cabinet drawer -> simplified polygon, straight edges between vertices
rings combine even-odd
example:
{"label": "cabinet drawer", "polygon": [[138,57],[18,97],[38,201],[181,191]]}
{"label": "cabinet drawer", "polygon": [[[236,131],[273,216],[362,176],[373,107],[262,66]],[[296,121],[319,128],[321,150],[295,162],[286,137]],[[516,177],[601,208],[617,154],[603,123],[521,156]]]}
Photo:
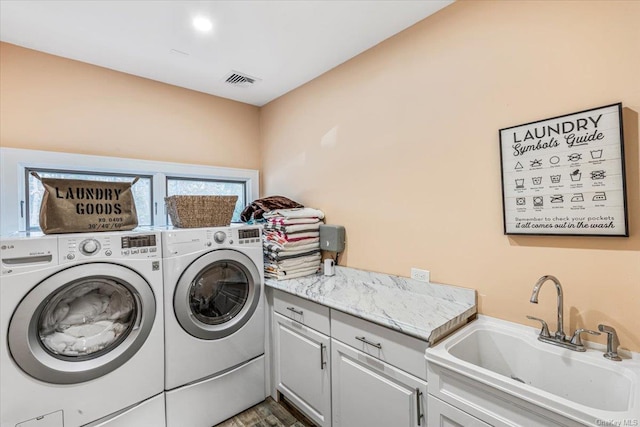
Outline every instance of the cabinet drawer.
{"label": "cabinet drawer", "polygon": [[425,380],[427,376],[426,363],[424,356],[429,343],[359,318],[331,309],[331,336],[336,339],[369,355],[388,363]]}
{"label": "cabinet drawer", "polygon": [[282,291],[274,289],[274,310],[284,316],[299,322],[324,334],[329,335],[330,333],[329,308]]}

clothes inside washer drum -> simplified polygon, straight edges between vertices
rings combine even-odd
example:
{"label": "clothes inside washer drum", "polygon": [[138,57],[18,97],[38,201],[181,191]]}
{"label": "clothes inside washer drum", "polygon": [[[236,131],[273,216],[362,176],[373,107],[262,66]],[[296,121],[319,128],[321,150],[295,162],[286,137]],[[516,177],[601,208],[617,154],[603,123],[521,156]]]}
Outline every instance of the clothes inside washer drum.
{"label": "clothes inside washer drum", "polygon": [[112,280],[106,279],[98,279],[84,282],[80,284],[69,288],[54,298],[43,310],[40,321],[40,338],[45,347],[54,354],[65,356],[84,356],[101,351],[118,341],[119,337],[129,329],[135,319],[135,304],[134,297],[128,289]]}
{"label": "clothes inside washer drum", "polygon": [[45,336],[43,341],[46,346],[55,353],[67,356],[79,356],[91,354],[102,350],[115,341],[128,327],[121,323],[106,320],[96,322],[91,324],[72,326],[62,332],[58,332]]}

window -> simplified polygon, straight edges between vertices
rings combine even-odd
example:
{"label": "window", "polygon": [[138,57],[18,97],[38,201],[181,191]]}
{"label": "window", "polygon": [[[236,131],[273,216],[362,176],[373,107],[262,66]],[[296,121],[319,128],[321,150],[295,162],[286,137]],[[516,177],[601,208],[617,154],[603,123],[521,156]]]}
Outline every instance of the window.
{"label": "window", "polygon": [[141,179],[132,187],[140,226],[150,225],[161,226],[169,224],[163,199],[169,195],[237,195],[238,199],[232,221],[238,222],[241,211],[251,201],[259,198],[258,170],[215,167],[142,160],[7,148],[0,148],[0,219],[1,233],[5,235],[20,231],[39,230],[39,212],[43,191],[42,184],[28,173],[35,170],[41,177],[54,177],[91,180],[132,181],[136,176]]}

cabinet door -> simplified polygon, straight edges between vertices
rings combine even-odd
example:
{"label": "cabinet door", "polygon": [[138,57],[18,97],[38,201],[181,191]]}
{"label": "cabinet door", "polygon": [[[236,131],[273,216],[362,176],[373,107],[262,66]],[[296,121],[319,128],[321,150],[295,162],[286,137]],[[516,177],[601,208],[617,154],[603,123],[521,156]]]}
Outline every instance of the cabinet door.
{"label": "cabinet door", "polygon": [[329,427],[331,423],[331,379],[329,358],[330,354],[330,341],[329,337],[281,315],[274,312],[275,326],[274,324],[275,353],[274,359],[276,386],[279,391],[310,418],[321,427]]}
{"label": "cabinet door", "polygon": [[431,427],[490,427],[490,425],[470,415],[465,412],[446,403],[431,395],[429,395],[427,399],[428,403],[428,425]]}
{"label": "cabinet door", "polygon": [[403,371],[344,344],[332,339],[332,395],[333,427],[414,427],[426,425],[426,403],[427,383]]}

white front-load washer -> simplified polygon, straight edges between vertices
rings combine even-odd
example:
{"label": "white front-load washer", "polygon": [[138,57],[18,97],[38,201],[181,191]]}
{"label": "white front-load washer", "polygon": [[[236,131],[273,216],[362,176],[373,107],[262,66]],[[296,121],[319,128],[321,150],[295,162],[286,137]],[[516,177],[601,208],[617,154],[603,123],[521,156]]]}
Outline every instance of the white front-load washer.
{"label": "white front-load washer", "polygon": [[[10,427],[74,427],[87,425],[153,427],[165,425],[164,400],[163,394],[164,359],[162,262],[159,232],[146,231],[142,233],[133,231],[81,234],[12,236],[0,239],[0,341],[0,425]],[[141,418],[145,419],[144,423],[130,424]]]}
{"label": "white front-load washer", "polygon": [[265,342],[263,272],[263,256],[260,227],[244,227],[170,229],[162,232],[165,297],[165,376],[167,427],[210,427],[260,402],[266,397],[264,355]]}

